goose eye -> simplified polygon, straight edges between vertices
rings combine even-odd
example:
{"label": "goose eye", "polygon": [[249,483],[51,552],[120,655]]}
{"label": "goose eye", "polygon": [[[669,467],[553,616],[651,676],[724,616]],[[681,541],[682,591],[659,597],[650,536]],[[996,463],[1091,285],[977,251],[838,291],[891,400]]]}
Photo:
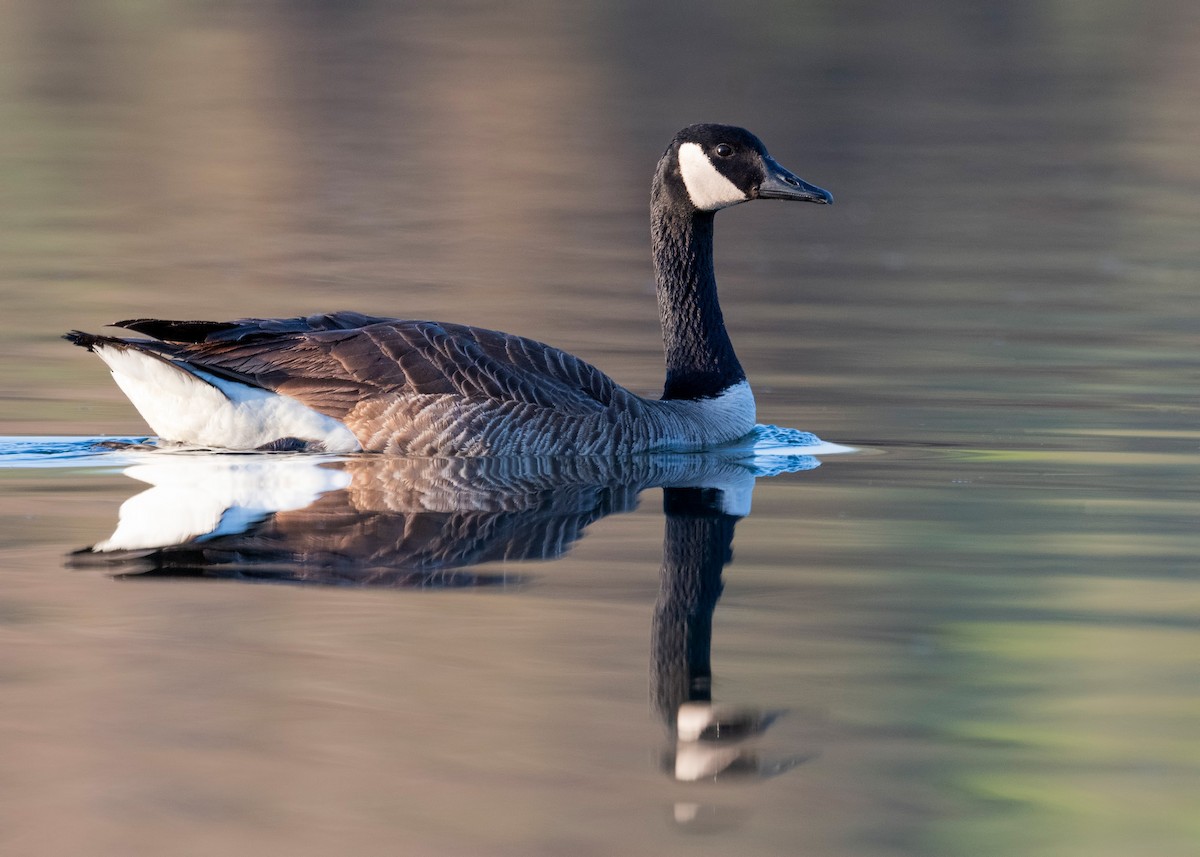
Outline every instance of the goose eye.
{"label": "goose eye", "polygon": [[733,148],[728,144],[722,143],[715,146],[715,152],[718,157],[727,158],[733,154]]}

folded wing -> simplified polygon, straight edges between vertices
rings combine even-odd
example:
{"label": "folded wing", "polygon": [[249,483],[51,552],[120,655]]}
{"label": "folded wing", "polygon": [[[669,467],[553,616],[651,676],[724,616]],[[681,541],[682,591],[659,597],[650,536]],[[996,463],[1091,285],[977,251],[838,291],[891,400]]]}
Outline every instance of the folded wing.
{"label": "folded wing", "polygon": [[632,395],[590,364],[540,342],[487,329],[434,322],[390,319],[343,312],[288,319],[246,319],[230,322],[177,321],[137,318],[116,325],[157,338],[162,355],[205,371],[292,397],[319,412],[340,420],[366,399],[442,395],[542,406],[568,413],[594,413]]}

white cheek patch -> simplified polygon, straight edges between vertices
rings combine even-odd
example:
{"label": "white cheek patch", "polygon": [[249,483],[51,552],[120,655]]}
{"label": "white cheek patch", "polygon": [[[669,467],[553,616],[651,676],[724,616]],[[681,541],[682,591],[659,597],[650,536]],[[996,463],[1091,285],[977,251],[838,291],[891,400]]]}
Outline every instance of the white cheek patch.
{"label": "white cheek patch", "polygon": [[693,205],[700,210],[713,211],[746,201],[748,196],[717,170],[699,144],[688,142],[681,145],[679,149],[679,161],[682,178]]}

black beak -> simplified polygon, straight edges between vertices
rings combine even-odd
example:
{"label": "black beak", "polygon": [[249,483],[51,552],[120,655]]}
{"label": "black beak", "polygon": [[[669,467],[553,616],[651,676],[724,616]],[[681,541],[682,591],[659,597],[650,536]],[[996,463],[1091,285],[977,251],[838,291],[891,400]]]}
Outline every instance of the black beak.
{"label": "black beak", "polygon": [[833,197],[829,192],[804,181],[790,172],[768,156],[763,159],[766,170],[766,176],[758,188],[757,197],[763,199],[778,199],[813,202],[823,204],[833,204]]}

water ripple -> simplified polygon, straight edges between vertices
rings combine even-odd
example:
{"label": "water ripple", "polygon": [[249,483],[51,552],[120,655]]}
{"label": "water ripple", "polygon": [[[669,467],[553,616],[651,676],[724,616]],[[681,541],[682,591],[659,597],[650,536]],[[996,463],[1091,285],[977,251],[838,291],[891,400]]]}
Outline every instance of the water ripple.
{"label": "water ripple", "polygon": [[120,466],[136,460],[136,445],[144,443],[150,439],[143,437],[20,436],[0,436],[0,468],[74,467],[79,466]]}
{"label": "water ripple", "polygon": [[[156,451],[153,437],[30,436],[0,436],[0,468],[87,467],[118,467],[144,460],[145,455]],[[780,473],[811,469],[820,465],[817,456],[851,452],[851,448],[824,442],[811,433],[773,425],[758,425],[745,439],[715,452],[719,457],[736,459],[758,476],[770,476]],[[183,448],[175,448],[171,451],[190,451]],[[194,452],[212,452],[207,450],[190,450]]]}

